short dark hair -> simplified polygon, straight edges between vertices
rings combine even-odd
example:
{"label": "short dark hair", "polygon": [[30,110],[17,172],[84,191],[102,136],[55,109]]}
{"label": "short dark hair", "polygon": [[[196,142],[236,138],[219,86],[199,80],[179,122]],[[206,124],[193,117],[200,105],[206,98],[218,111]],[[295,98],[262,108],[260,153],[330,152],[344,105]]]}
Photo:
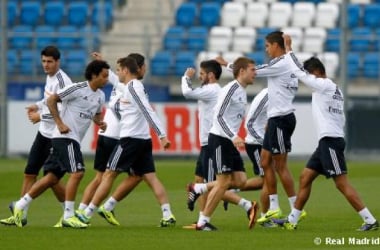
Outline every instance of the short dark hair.
{"label": "short dark hair", "polygon": [[110,68],[109,64],[105,61],[101,60],[92,60],[87,66],[85,72],[85,79],[90,81],[91,79],[92,81],[92,75],[94,75],[98,76],[104,68],[105,69],[110,69]]}
{"label": "short dark hair", "polygon": [[205,60],[200,63],[200,67],[204,70],[207,72],[205,73],[210,73],[210,72],[214,73],[216,79],[219,80],[220,77],[222,72],[222,68],[220,64],[215,60]]}
{"label": "short dark hair", "polygon": [[41,58],[42,56],[53,57],[55,61],[60,59],[60,52],[57,47],[53,46],[48,46],[44,48],[41,52]]}
{"label": "short dark hair", "polygon": [[145,63],[145,59],[144,56],[138,53],[131,53],[127,56],[130,57],[131,57],[135,59],[138,66],[139,67],[141,68]]}
{"label": "short dark hair", "polygon": [[325,67],[321,61],[316,57],[312,57],[308,59],[303,63],[303,65],[304,69],[310,73],[315,72],[313,71],[318,71],[320,74],[325,75],[326,73]]}
{"label": "short dark hair", "polygon": [[138,75],[139,69],[139,67],[135,59],[135,58],[128,56],[127,57],[121,58],[118,59],[117,62],[120,66],[122,68],[127,68],[131,74]]}
{"label": "short dark hair", "polygon": [[281,31],[276,31],[269,33],[265,38],[267,42],[272,43],[270,44],[276,43],[283,49],[285,49],[284,41],[283,36],[283,32]]}
{"label": "short dark hair", "polygon": [[236,59],[233,64],[233,74],[235,78],[237,78],[241,69],[245,69],[247,68],[249,64],[255,64],[255,61],[252,59],[245,57],[240,57]]}

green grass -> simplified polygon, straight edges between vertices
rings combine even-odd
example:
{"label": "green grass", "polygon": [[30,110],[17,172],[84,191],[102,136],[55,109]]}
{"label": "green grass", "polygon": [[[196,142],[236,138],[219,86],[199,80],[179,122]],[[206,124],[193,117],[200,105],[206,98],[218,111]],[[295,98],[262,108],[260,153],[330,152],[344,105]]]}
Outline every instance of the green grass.
{"label": "green grass", "polygon": [[[161,215],[160,208],[148,187],[143,183],[128,197],[116,206],[116,214],[122,226],[118,227],[109,226],[99,215],[94,217],[90,228],[83,230],[78,230],[66,228],[60,229],[52,228],[62,214],[61,209],[50,190],[34,201],[30,207],[27,226],[23,228],[0,226],[0,249],[116,249],[182,249],[283,249],[353,249],[376,248],[380,246],[373,243],[365,246],[352,245],[348,244],[349,236],[358,239],[369,238],[379,239],[380,231],[375,231],[362,233],[354,231],[362,222],[360,217],[351,207],[335,188],[333,182],[322,177],[316,180],[311,197],[305,208],[309,214],[306,220],[301,223],[296,231],[290,232],[278,228],[272,229],[267,229],[257,226],[252,230],[247,229],[248,220],[244,211],[239,207],[231,205],[226,213],[220,204],[212,219],[212,223],[218,227],[219,231],[215,232],[200,232],[182,229],[183,225],[189,224],[197,219],[199,213],[188,211],[186,207],[186,197],[185,186],[193,177],[194,159],[185,160],[157,160],[157,167],[158,175],[166,187],[170,198],[172,209],[177,219],[177,226],[173,228],[157,228]],[[378,163],[349,162],[349,176],[352,183],[357,189],[365,203],[376,216],[380,218],[380,202],[378,194],[380,170]],[[0,159],[0,218],[9,217],[8,203],[18,198],[22,179],[22,175],[25,159]],[[88,160],[86,176],[81,185],[77,201],[79,201],[84,187],[93,175],[92,162]],[[305,162],[290,162],[296,182]],[[344,245],[334,246],[326,245],[324,240],[328,237],[346,240]],[[289,206],[281,187],[279,186],[281,206],[284,213],[289,213]],[[245,192],[240,194],[249,199],[258,199],[258,192]],[[322,245],[316,245],[312,242],[317,236],[322,239]],[[246,164],[248,175],[252,175],[250,164]]]}

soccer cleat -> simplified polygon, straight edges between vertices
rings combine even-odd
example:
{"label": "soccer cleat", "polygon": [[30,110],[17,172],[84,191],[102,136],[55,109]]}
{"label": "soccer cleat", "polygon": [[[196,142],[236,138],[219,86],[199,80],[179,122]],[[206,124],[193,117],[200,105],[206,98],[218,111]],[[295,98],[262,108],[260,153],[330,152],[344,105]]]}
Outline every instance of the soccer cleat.
{"label": "soccer cleat", "polygon": [[265,228],[274,228],[279,226],[270,220],[268,221],[266,221],[258,224]]}
{"label": "soccer cleat", "polygon": [[198,231],[215,231],[218,229],[210,223],[206,222],[204,225],[200,226],[196,225],[195,229]]}
{"label": "soccer cleat", "polygon": [[99,207],[98,211],[97,211],[99,215],[105,219],[106,219],[106,221],[112,225],[119,226],[120,226],[120,224],[116,219],[114,216],[114,215],[113,211],[109,211],[105,210],[104,206],[100,206],[102,207]]}
{"label": "soccer cleat", "polygon": [[192,211],[194,210],[194,205],[197,199],[199,198],[200,194],[197,194],[194,189],[194,185],[195,184],[191,183],[187,185],[188,198],[187,199],[187,205],[189,210]]}
{"label": "soccer cleat", "polygon": [[379,226],[378,220],[377,222],[376,220],[373,224],[363,223],[361,227],[356,230],[358,231],[367,231],[378,230]]}
{"label": "soccer cleat", "polygon": [[290,223],[288,220],[289,219],[280,219],[274,218],[272,219],[271,220],[271,221],[279,226],[284,228],[288,230],[295,230],[297,228],[297,224]]}
{"label": "soccer cleat", "polygon": [[62,222],[63,218],[62,216],[59,220],[53,227],[58,228],[62,228],[63,227]]}
{"label": "soccer cleat", "polygon": [[254,226],[256,222],[257,213],[259,208],[259,206],[257,202],[255,201],[251,201],[252,205],[250,209],[247,211],[247,215],[249,220],[249,224],[248,225],[249,229],[252,229]]}
{"label": "soccer cleat", "polygon": [[264,216],[261,217],[256,221],[261,224],[262,223],[270,220],[271,219],[276,218],[276,219],[281,217],[282,214],[281,209],[278,209],[274,210],[268,210]]}
{"label": "soccer cleat", "polygon": [[182,226],[182,228],[187,229],[196,229],[197,221],[189,225]]}
{"label": "soccer cleat", "polygon": [[13,215],[15,223],[16,226],[19,227],[23,227],[22,221],[23,219],[23,211],[22,209],[18,209],[14,207],[13,211],[14,211]]}
{"label": "soccer cleat", "polygon": [[81,222],[75,215],[67,219],[63,219],[62,222],[62,226],[65,227],[78,228],[80,229],[89,227],[88,226],[88,225],[82,222]]}
{"label": "soccer cleat", "polygon": [[174,216],[172,215],[167,219],[162,218],[160,222],[160,227],[174,227],[176,223],[176,220]]}
{"label": "soccer cleat", "polygon": [[[8,205],[10,211],[12,215],[12,216],[7,219],[11,219],[9,218],[13,217],[15,202],[12,201],[9,205],[9,207]],[[23,226],[26,226],[27,224],[27,219],[24,215],[21,222]],[[14,217],[13,220],[14,222]],[[13,225],[15,225],[14,223]]]}
{"label": "soccer cleat", "polygon": [[298,222],[299,222],[305,219],[307,215],[306,211],[304,210],[303,209],[298,220]]}
{"label": "soccer cleat", "polygon": [[86,216],[84,212],[84,210],[79,210],[79,209],[75,211],[75,216],[82,222],[88,225],[90,224],[90,221],[91,217]]}

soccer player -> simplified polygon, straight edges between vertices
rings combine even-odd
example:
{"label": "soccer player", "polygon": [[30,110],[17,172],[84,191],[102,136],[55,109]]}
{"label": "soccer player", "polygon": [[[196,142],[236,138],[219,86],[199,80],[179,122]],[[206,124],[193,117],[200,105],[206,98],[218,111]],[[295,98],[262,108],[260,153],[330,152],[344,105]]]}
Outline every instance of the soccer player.
{"label": "soccer player", "polygon": [[[131,57],[126,57],[118,59],[117,73],[119,77],[119,81],[124,84],[123,95],[120,101],[121,124],[120,133],[120,143],[114,150],[108,162],[106,171],[103,176],[102,181],[95,194],[91,202],[80,217],[83,222],[88,223],[96,210],[103,217],[112,225],[121,225],[114,216],[112,212],[117,203],[124,198],[143,180],[147,183],[152,190],[162,209],[163,217],[160,222],[161,227],[175,226],[176,220],[172,213],[165,188],[155,173],[155,168],[152,151],[152,143],[149,126],[155,131],[159,138],[164,149],[170,148],[170,144],[159,119],[150,105],[143,86],[142,82],[138,80],[140,75],[138,66],[135,59]],[[112,195],[103,205],[99,207],[100,203],[106,198],[117,176],[123,172],[129,173],[127,177],[123,180],[115,190]]]}
{"label": "soccer player", "polygon": [[[210,222],[211,215],[227,190],[232,187],[239,188],[245,183],[247,178],[243,164],[243,161],[237,148],[244,148],[244,140],[237,134],[244,116],[247,102],[247,97],[245,88],[253,83],[256,74],[254,61],[248,58],[240,57],[234,63],[234,68],[233,73],[235,79],[221,89],[215,109],[213,117],[213,121],[208,140],[208,144],[212,161],[213,168],[216,175],[216,179],[214,187],[209,192],[203,214],[200,214],[196,227],[197,230],[209,231],[218,230]],[[190,189],[188,194],[196,195],[195,189]]]}
{"label": "soccer player", "polygon": [[290,64],[292,72],[306,85],[312,89],[312,113],[316,126],[319,140],[318,146],[310,158],[301,174],[298,192],[294,207],[286,219],[273,220],[275,222],[289,230],[293,230],[297,228],[297,224],[302,210],[306,203],[310,195],[313,182],[318,175],[323,175],[328,178],[332,178],[337,188],[362,218],[364,222],[361,227],[356,230],[361,231],[378,230],[379,223],[365,206],[354,187],[350,183],[347,176],[347,168],[344,153],[345,146],[344,133],[345,116],[344,113],[344,97],[341,90],[331,79],[327,78],[325,68],[322,62],[317,58],[313,57],[305,61],[302,68],[292,51],[290,36],[284,34],[285,46],[289,57],[293,59]]}
{"label": "soccer player", "polygon": [[[82,223],[74,214],[74,208],[75,198],[79,184],[84,174],[85,169],[82,154],[80,148],[80,143],[92,121],[99,126],[101,130],[106,130],[107,124],[102,121],[101,109],[105,100],[104,93],[100,89],[104,87],[108,80],[108,72],[109,66],[105,61],[95,60],[87,65],[85,72],[86,81],[68,86],[58,91],[47,99],[47,105],[56,124],[52,138],[52,152],[44,165],[45,176],[37,181],[25,195],[20,200],[15,203],[14,212],[15,226],[22,227],[22,221],[24,208],[28,206],[36,198],[48,188],[54,185],[68,172],[69,176],[66,186],[65,193],[65,207],[62,222],[62,226],[66,227],[81,228],[87,227],[87,224]],[[60,113],[58,111],[58,103],[62,102],[62,109]]]}
{"label": "soccer player", "polygon": [[[25,195],[36,181],[40,170],[51,152],[51,140],[55,125],[54,121],[46,104],[48,98],[59,90],[73,83],[67,75],[60,67],[60,51],[55,46],[46,46],[41,52],[41,61],[43,69],[46,75],[46,83],[44,89],[44,98],[40,101],[27,107],[27,112],[29,120],[34,124],[39,123],[39,129],[36,136],[29,153],[27,164],[24,171],[24,176],[21,191],[21,197]],[[64,186],[60,181],[57,184],[51,187],[57,199],[63,206],[64,198]],[[14,221],[13,212],[14,203],[12,202],[9,207],[13,216],[6,219],[0,220],[0,223],[7,225],[15,225]],[[26,206],[23,214],[22,223],[25,227],[27,223],[27,214],[29,206]],[[56,226],[60,226],[58,222]]]}

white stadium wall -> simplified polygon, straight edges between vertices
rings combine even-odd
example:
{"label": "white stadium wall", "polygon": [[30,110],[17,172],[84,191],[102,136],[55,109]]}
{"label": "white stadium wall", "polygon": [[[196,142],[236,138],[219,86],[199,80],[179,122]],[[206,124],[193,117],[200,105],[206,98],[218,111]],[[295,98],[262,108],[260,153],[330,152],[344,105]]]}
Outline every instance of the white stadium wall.
{"label": "white stadium wall", "polygon": [[[162,155],[194,155],[198,154],[199,147],[197,117],[197,107],[196,103],[154,103],[153,105],[162,121],[163,125],[167,127],[168,138],[172,141],[172,146],[170,150],[164,151],[160,148],[159,141],[156,136],[153,136],[154,153]],[[10,101],[8,108],[8,150],[9,154],[26,154],[29,150],[38,129],[38,124],[32,125],[27,118],[25,107],[31,102],[19,101]],[[293,147],[291,155],[298,156],[303,156],[310,155],[317,145],[317,139],[312,117],[311,112],[311,103],[295,103],[297,124],[292,140]],[[82,152],[85,154],[94,154],[94,148],[96,144],[97,134],[95,126],[92,125],[88,131],[82,143]],[[241,135],[244,136],[244,129],[241,129]]]}

